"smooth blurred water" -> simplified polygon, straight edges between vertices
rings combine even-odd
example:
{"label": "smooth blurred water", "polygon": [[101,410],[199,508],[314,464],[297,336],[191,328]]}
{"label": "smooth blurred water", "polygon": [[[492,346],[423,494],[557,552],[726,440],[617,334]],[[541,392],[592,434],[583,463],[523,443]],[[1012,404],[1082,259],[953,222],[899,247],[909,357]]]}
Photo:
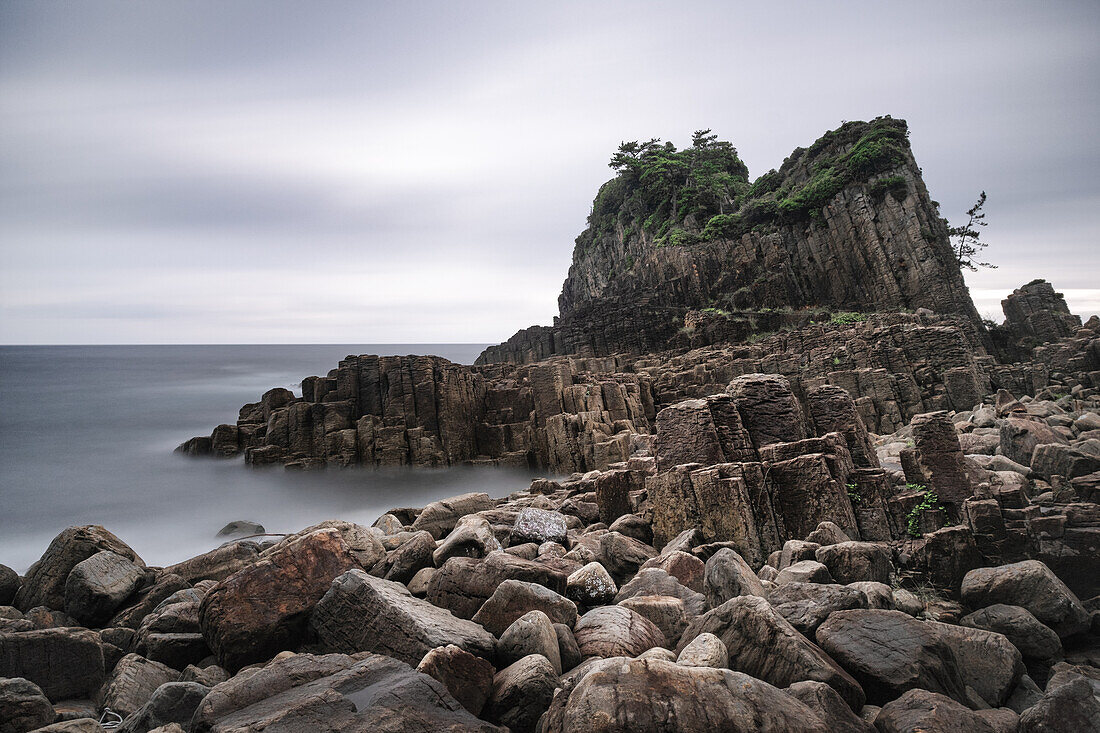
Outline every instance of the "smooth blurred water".
{"label": "smooth blurred water", "polygon": [[369,524],[389,507],[418,505],[468,491],[484,491],[499,497],[528,485],[530,475],[502,469],[329,469],[318,471],[252,470],[241,460],[193,459],[173,453],[173,448],[191,436],[207,434],[219,423],[234,423],[240,406],[278,385],[299,391],[302,377],[325,374],[348,354],[435,354],[459,363],[471,363],[484,346],[469,344],[367,345],[111,346],[0,346],[0,562],[23,573],[61,529],[74,524],[102,524],[132,546],[151,565],[167,565],[221,544],[215,533],[232,519],[258,521],[270,532],[292,532],[324,519],[340,518]]}

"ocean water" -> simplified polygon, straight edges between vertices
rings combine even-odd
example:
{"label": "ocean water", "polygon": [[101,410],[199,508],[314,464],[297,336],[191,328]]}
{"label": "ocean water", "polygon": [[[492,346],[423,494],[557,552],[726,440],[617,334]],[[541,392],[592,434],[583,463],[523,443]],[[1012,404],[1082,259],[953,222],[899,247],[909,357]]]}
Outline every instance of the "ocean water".
{"label": "ocean water", "polygon": [[484,344],[370,344],[352,345],[58,346],[0,346],[0,562],[23,573],[63,528],[77,524],[102,524],[132,546],[149,565],[168,565],[215,547],[226,539],[215,536],[227,522],[238,519],[260,522],[268,532],[293,532],[324,519],[337,518],[369,524],[391,506],[414,506],[472,490],[500,497],[529,485],[530,475],[510,470],[461,467],[442,469],[327,469],[318,471],[252,470],[242,460],[194,459],[174,453],[173,448],[190,437],[209,433],[217,423],[235,423],[239,407],[277,385],[300,391],[301,378],[326,374],[347,354],[435,354],[459,363],[472,363]]}

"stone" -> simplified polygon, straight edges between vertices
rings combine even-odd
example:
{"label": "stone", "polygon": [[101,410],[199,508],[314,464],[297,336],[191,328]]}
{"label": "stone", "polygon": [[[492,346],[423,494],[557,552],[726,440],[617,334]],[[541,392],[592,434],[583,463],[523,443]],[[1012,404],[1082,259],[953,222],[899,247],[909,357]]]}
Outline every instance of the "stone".
{"label": "stone", "polygon": [[514,621],[531,611],[538,610],[547,615],[553,623],[563,624],[570,628],[574,625],[578,616],[577,605],[571,600],[539,584],[513,580],[506,580],[501,583],[473,617],[473,621],[479,624],[495,636],[499,637]]}
{"label": "stone", "polygon": [[497,647],[497,657],[502,665],[509,665],[531,654],[538,654],[549,660],[553,666],[557,675],[562,674],[562,665],[557,634],[549,617],[540,610],[532,610],[511,624],[500,637]]}
{"label": "stone", "polygon": [[783,544],[779,559],[778,570],[782,570],[797,562],[808,560],[816,561],[816,551],[821,546],[816,543],[799,540],[788,540]]}
{"label": "stone", "polygon": [[16,678],[0,678],[0,733],[23,733],[48,725],[54,721],[55,711],[49,700],[37,685],[27,679]]}
{"label": "stone", "polygon": [[862,592],[867,600],[866,608],[889,610],[895,610],[894,595],[892,588],[888,584],[871,581],[860,581],[847,584],[845,587]]}
{"label": "stone", "polygon": [[123,603],[137,588],[144,578],[145,569],[123,556],[105,549],[76,564],[67,577],[64,594],[66,612],[86,626],[98,626],[107,621]]}
{"label": "stone", "polygon": [[550,662],[539,654],[532,654],[521,659],[498,672],[494,678],[493,691],[484,711],[485,717],[489,720],[508,727],[514,733],[534,733],[539,719],[551,703],[558,680],[558,676]]}
{"label": "stone", "polygon": [[658,554],[655,549],[635,539],[617,532],[610,531],[600,537],[599,559],[617,583],[621,583],[634,575],[644,563]]}
{"label": "stone", "polygon": [[911,422],[917,462],[913,467],[917,472],[912,475],[906,469],[906,480],[911,483],[923,485],[938,496],[940,501],[958,507],[973,494],[973,488],[966,472],[963,454],[956,429],[946,410],[915,415]]}
{"label": "stone", "polygon": [[1008,417],[1002,421],[1000,428],[1000,450],[1005,457],[1023,466],[1030,466],[1034,449],[1041,444],[1049,444],[1066,443],[1065,439],[1046,423],[1042,420],[1023,417]]}
{"label": "stone", "polygon": [[966,703],[967,698],[964,681],[950,643],[932,626],[899,611],[865,610],[835,611],[818,628],[815,636],[822,649],[859,682],[871,703],[884,705],[910,689],[919,688],[945,694],[955,700]]}
{"label": "stone", "polygon": [[966,686],[974,691],[992,708],[1003,707],[1025,671],[1021,654],[1003,634],[952,624],[928,621],[951,648],[955,655],[963,682]]}
{"label": "stone", "polygon": [[64,607],[65,584],[70,572],[79,563],[104,550],[113,552],[143,567],[143,562],[131,548],[103,527],[96,525],[68,527],[55,537],[43,555],[28,572],[14,598],[14,605],[24,612],[38,605],[60,610]]}
{"label": "stone", "polygon": [[827,566],[815,560],[802,560],[788,565],[778,572],[774,582],[778,585],[794,582],[799,583],[820,583],[829,584],[835,582]]}
{"label": "stone", "polygon": [[1075,733],[1094,733],[1100,730],[1100,702],[1086,679],[1079,677],[1072,681],[1052,687],[1048,683],[1048,689],[1039,701],[1021,714],[1019,728],[1022,733],[1045,733],[1057,731],[1071,731]]}
{"label": "stone", "polygon": [[615,604],[621,603],[627,599],[639,596],[667,596],[679,598],[684,602],[685,610],[692,616],[705,612],[707,600],[704,595],[691,590],[664,571],[658,568],[642,569],[627,583],[620,588],[614,599]]}
{"label": "stone", "polygon": [[105,676],[104,652],[98,634],[89,630],[73,628],[58,628],[12,633],[0,633],[0,678],[23,678],[37,685],[52,702],[69,699],[90,697],[101,685]]}
{"label": "stone", "polygon": [[652,595],[630,597],[622,601],[616,605],[629,609],[647,619],[660,629],[666,640],[672,641],[680,638],[690,619],[694,618],[697,614],[689,612],[683,600],[672,596]]}
{"label": "stone", "polygon": [[857,681],[840,667],[820,648],[804,637],[763,598],[755,596],[741,596],[732,599],[692,621],[681,637],[677,648],[679,652],[701,633],[712,633],[723,641],[729,654],[729,667],[783,688],[800,680],[816,680],[830,685],[840,694],[853,710],[861,708],[864,702],[864,693]]}
{"label": "stone", "polygon": [[1040,444],[1034,449],[1031,459],[1031,469],[1035,475],[1050,478],[1054,476],[1061,476],[1067,479],[1072,479],[1086,476],[1100,470],[1100,456],[1085,452],[1074,447],[1060,444]]}
{"label": "stone", "polygon": [[906,613],[911,616],[918,617],[924,610],[924,602],[912,592],[905,589],[900,588],[893,591],[893,601],[894,609]]}
{"label": "stone", "polygon": [[677,579],[681,584],[697,592],[704,592],[705,563],[697,557],[689,553],[681,551],[667,552],[645,562],[641,569],[656,568],[661,569]]}
{"label": "stone", "polygon": [[583,658],[625,656],[634,657],[653,647],[665,647],[667,643],[663,634],[657,626],[643,616],[623,606],[605,606],[590,610],[579,618],[574,628],[574,635]]}
{"label": "stone", "polygon": [[632,485],[630,473],[626,471],[608,471],[600,474],[595,481],[595,501],[596,515],[600,521],[609,525],[625,514],[630,513],[631,507],[629,494]]}
{"label": "stone", "polygon": [[922,689],[910,689],[896,699],[885,704],[875,719],[875,728],[881,733],[951,733],[957,731],[966,731],[970,733],[996,733],[993,727],[980,715],[953,699],[935,692]]}
{"label": "stone", "polygon": [[1068,587],[1041,561],[1027,560],[997,567],[978,568],[967,573],[962,582],[961,593],[963,602],[972,608],[979,609],[999,603],[1018,605],[1028,610],[1038,620],[1052,629],[1063,639],[1089,629],[1089,617],[1082,604]]}
{"label": "stone", "polygon": [[370,568],[385,557],[386,550],[376,532],[362,525],[342,520],[326,520],[287,536],[273,546],[264,550],[261,556],[269,556],[302,538],[320,530],[335,529],[353,557],[362,568]]}
{"label": "stone", "polygon": [[875,733],[874,726],[860,718],[847,704],[834,689],[825,683],[813,681],[800,681],[790,685],[786,690],[789,695],[803,703],[817,714],[822,721],[826,722],[831,733]]}
{"label": "stone", "polygon": [[495,506],[495,502],[485,493],[472,492],[431,503],[424,508],[413,523],[411,528],[415,531],[423,530],[430,532],[434,539],[441,539],[454,529],[459,519],[467,515],[491,509]]}
{"label": "stone", "polygon": [[[60,721],[47,726],[35,729],[35,733],[102,733],[106,730],[99,724],[96,718],[88,717],[79,718]],[[177,726],[175,729],[163,728],[156,733],[187,733]]]}
{"label": "stone", "polygon": [[832,577],[840,584],[867,581],[889,584],[891,579],[891,554],[889,548],[885,545],[874,543],[848,541],[821,547],[815,553],[816,559],[827,567]]}
{"label": "stone", "polygon": [[528,542],[534,542],[540,545],[545,542],[565,543],[567,530],[567,524],[565,516],[558,512],[534,508],[525,508],[520,511],[516,518],[511,531],[511,544],[520,544]]}
{"label": "stone", "polygon": [[502,548],[496,537],[489,522],[483,517],[476,515],[468,515],[460,519],[454,528],[438,546],[432,556],[433,563],[439,567],[452,557],[466,557],[481,558]]}
{"label": "stone", "polygon": [[235,520],[226,524],[217,534],[218,537],[240,536],[262,534],[266,532],[264,526],[258,523],[246,520]]}
{"label": "stone", "polygon": [[391,551],[371,568],[371,573],[384,579],[407,584],[420,570],[433,565],[433,557],[437,547],[435,540],[429,532],[421,531],[410,534],[396,549]]}
{"label": "stone", "polygon": [[618,591],[616,584],[603,565],[598,562],[590,562],[572,573],[568,576],[566,594],[568,598],[577,604],[589,607],[602,605],[613,602]]}
{"label": "stone", "polygon": [[307,731],[318,730],[318,722],[323,721],[324,729],[346,733],[434,733],[440,730],[485,733],[500,731],[498,727],[477,719],[452,697],[444,685],[429,675],[420,673],[405,663],[384,655],[365,653],[354,657],[343,655],[287,654],[248,674],[240,674],[212,689],[201,702],[191,721],[191,733],[250,733],[261,730]]}
{"label": "stone", "polygon": [[173,724],[190,728],[190,724],[195,712],[211,688],[195,682],[174,681],[163,684],[154,691],[142,707],[124,721],[116,730],[120,733],[151,733]]}
{"label": "stone", "polygon": [[309,620],[311,630],[325,651],[349,653],[368,651],[385,654],[410,664],[418,664],[432,648],[453,644],[475,655],[491,660],[495,650],[495,638],[477,623],[454,617],[450,612],[415,597],[401,584],[373,577],[360,570],[351,570],[335,578],[329,589],[317,603]]}
{"label": "stone", "polygon": [[736,671],[706,667],[691,667],[664,660],[616,658],[598,661],[575,685],[567,685],[554,699],[543,721],[543,733],[570,733],[577,731],[608,733],[627,731],[634,733],[662,733],[666,731],[740,731],[822,733],[832,730],[807,706],[768,683]]}
{"label": "stone", "polygon": [[729,664],[729,656],[724,644],[718,637],[708,633],[703,633],[696,637],[682,649],[676,659],[677,663],[685,666],[700,667],[727,668]]}
{"label": "stone", "polygon": [[960,620],[960,624],[967,627],[995,632],[1004,635],[1021,653],[1024,657],[1034,660],[1051,660],[1062,656],[1062,644],[1057,634],[1038,620],[1027,609],[1017,606],[1002,604],[993,604],[965,616]]}
{"label": "stone", "polygon": [[834,385],[821,385],[808,390],[806,396],[808,414],[816,435],[824,435],[828,433],[838,433],[843,436],[856,466],[877,468],[879,463],[866,426],[859,414],[852,396],[844,388]]}
{"label": "stone", "polygon": [[480,715],[492,691],[495,668],[485,659],[472,654],[453,644],[449,644],[429,651],[418,665],[417,670],[434,678],[444,685],[448,691],[467,711],[476,716]]}
{"label": "stone", "polygon": [[732,397],[743,424],[756,448],[772,444],[799,441],[806,437],[804,419],[800,404],[793,394],[789,381],[783,376],[776,374],[748,374],[735,378],[727,387],[727,391]]}
{"label": "stone", "polygon": [[776,611],[794,627],[809,638],[813,638],[817,628],[834,611],[868,607],[866,597],[860,590],[837,584],[825,584],[791,581],[767,590],[766,597]]}
{"label": "stone", "polygon": [[550,564],[525,560],[502,552],[493,552],[484,559],[464,558],[451,558],[431,577],[426,598],[432,604],[449,610],[457,617],[471,619],[500,584],[509,579],[540,584],[560,594],[565,593],[567,573]]}
{"label": "stone", "polygon": [[231,671],[239,670],[244,665],[269,659],[283,649],[292,649],[304,641],[310,612],[331,586],[334,577],[359,566],[336,529],[323,529],[301,537],[260,561],[241,570],[217,584],[203,599],[200,608],[200,624],[202,635],[222,666]]}
{"label": "stone", "polygon": [[0,564],[0,606],[6,606],[12,603],[19,589],[21,582],[19,575],[11,568],[5,565]]}
{"label": "stone", "polygon": [[567,672],[580,664],[583,660],[580,650],[572,631],[572,627],[559,623],[555,623],[554,627],[558,640],[559,651],[563,672]]}
{"label": "stone", "polygon": [[99,695],[102,705],[111,709],[124,717],[130,716],[143,706],[160,686],[169,682],[175,682],[179,676],[180,672],[163,664],[149,660],[137,654],[127,654],[117,664],[107,678]]}
{"label": "stone", "polygon": [[819,526],[804,539],[808,542],[812,542],[822,546],[831,545],[851,541],[851,538],[840,529],[834,522],[829,521],[819,522]]}
{"label": "stone", "polygon": [[[741,556],[733,550],[728,548],[719,550],[705,562],[704,585],[706,602],[713,609],[733,597],[744,595],[764,596],[764,590],[760,580]],[[702,613],[701,608],[694,613]]]}
{"label": "stone", "polygon": [[215,549],[166,568],[164,572],[179,576],[187,583],[195,583],[205,580],[220,581],[259,560],[259,546],[256,542],[246,540],[226,543]]}
{"label": "stone", "polygon": [[164,573],[159,575],[153,584],[138,589],[135,596],[130,600],[129,604],[116,613],[107,625],[111,627],[122,627],[137,629],[145,617],[152,613],[154,609],[170,596],[178,591],[191,587],[182,577],[172,573]]}

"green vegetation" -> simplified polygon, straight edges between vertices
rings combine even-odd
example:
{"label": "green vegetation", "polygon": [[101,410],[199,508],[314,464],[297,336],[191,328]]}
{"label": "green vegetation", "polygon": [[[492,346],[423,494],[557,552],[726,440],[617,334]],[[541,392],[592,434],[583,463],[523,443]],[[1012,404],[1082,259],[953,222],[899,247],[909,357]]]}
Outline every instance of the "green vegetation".
{"label": "green vegetation", "polygon": [[939,503],[937,495],[933,492],[927,490],[925,486],[918,484],[906,484],[907,488],[913,490],[919,490],[924,492],[922,499],[907,515],[907,533],[911,536],[917,538],[922,536],[920,529],[920,519],[925,511],[934,510],[944,511],[944,507]]}
{"label": "green vegetation", "polygon": [[906,180],[903,176],[897,175],[893,175],[875,181],[871,186],[871,195],[877,199],[883,197],[888,193],[899,199],[903,198],[907,192],[908,188]]}
{"label": "green vegetation", "polygon": [[846,486],[847,494],[853,506],[857,506],[861,504],[862,498],[858,490],[858,485],[855,483],[847,483]]}
{"label": "green vegetation", "polygon": [[729,312],[723,309],[714,307],[703,308],[701,312],[711,315],[728,316]]}
{"label": "green vegetation", "polygon": [[836,312],[830,320],[830,323],[841,325],[848,325],[863,322],[868,318],[867,314],[856,312]]}

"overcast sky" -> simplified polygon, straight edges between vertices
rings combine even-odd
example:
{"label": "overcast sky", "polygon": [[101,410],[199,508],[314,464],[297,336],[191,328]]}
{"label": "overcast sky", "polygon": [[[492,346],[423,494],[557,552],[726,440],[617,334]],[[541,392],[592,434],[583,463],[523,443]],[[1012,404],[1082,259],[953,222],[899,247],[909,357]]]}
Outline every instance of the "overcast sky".
{"label": "overcast sky", "polygon": [[1035,276],[1050,279],[1079,314],[1100,312],[1100,7],[1098,2],[627,2],[206,2],[1,0],[0,10],[0,343],[498,342],[525,326],[550,323],[571,253],[598,186],[611,175],[606,162],[621,140],[658,137],[685,145],[694,129],[709,127],[735,144],[754,178],[843,121],[889,114],[909,120],[913,148],[933,197],[954,222],[984,188],[988,193],[987,257],[1001,267],[966,277],[981,312],[1000,318],[999,299]]}

